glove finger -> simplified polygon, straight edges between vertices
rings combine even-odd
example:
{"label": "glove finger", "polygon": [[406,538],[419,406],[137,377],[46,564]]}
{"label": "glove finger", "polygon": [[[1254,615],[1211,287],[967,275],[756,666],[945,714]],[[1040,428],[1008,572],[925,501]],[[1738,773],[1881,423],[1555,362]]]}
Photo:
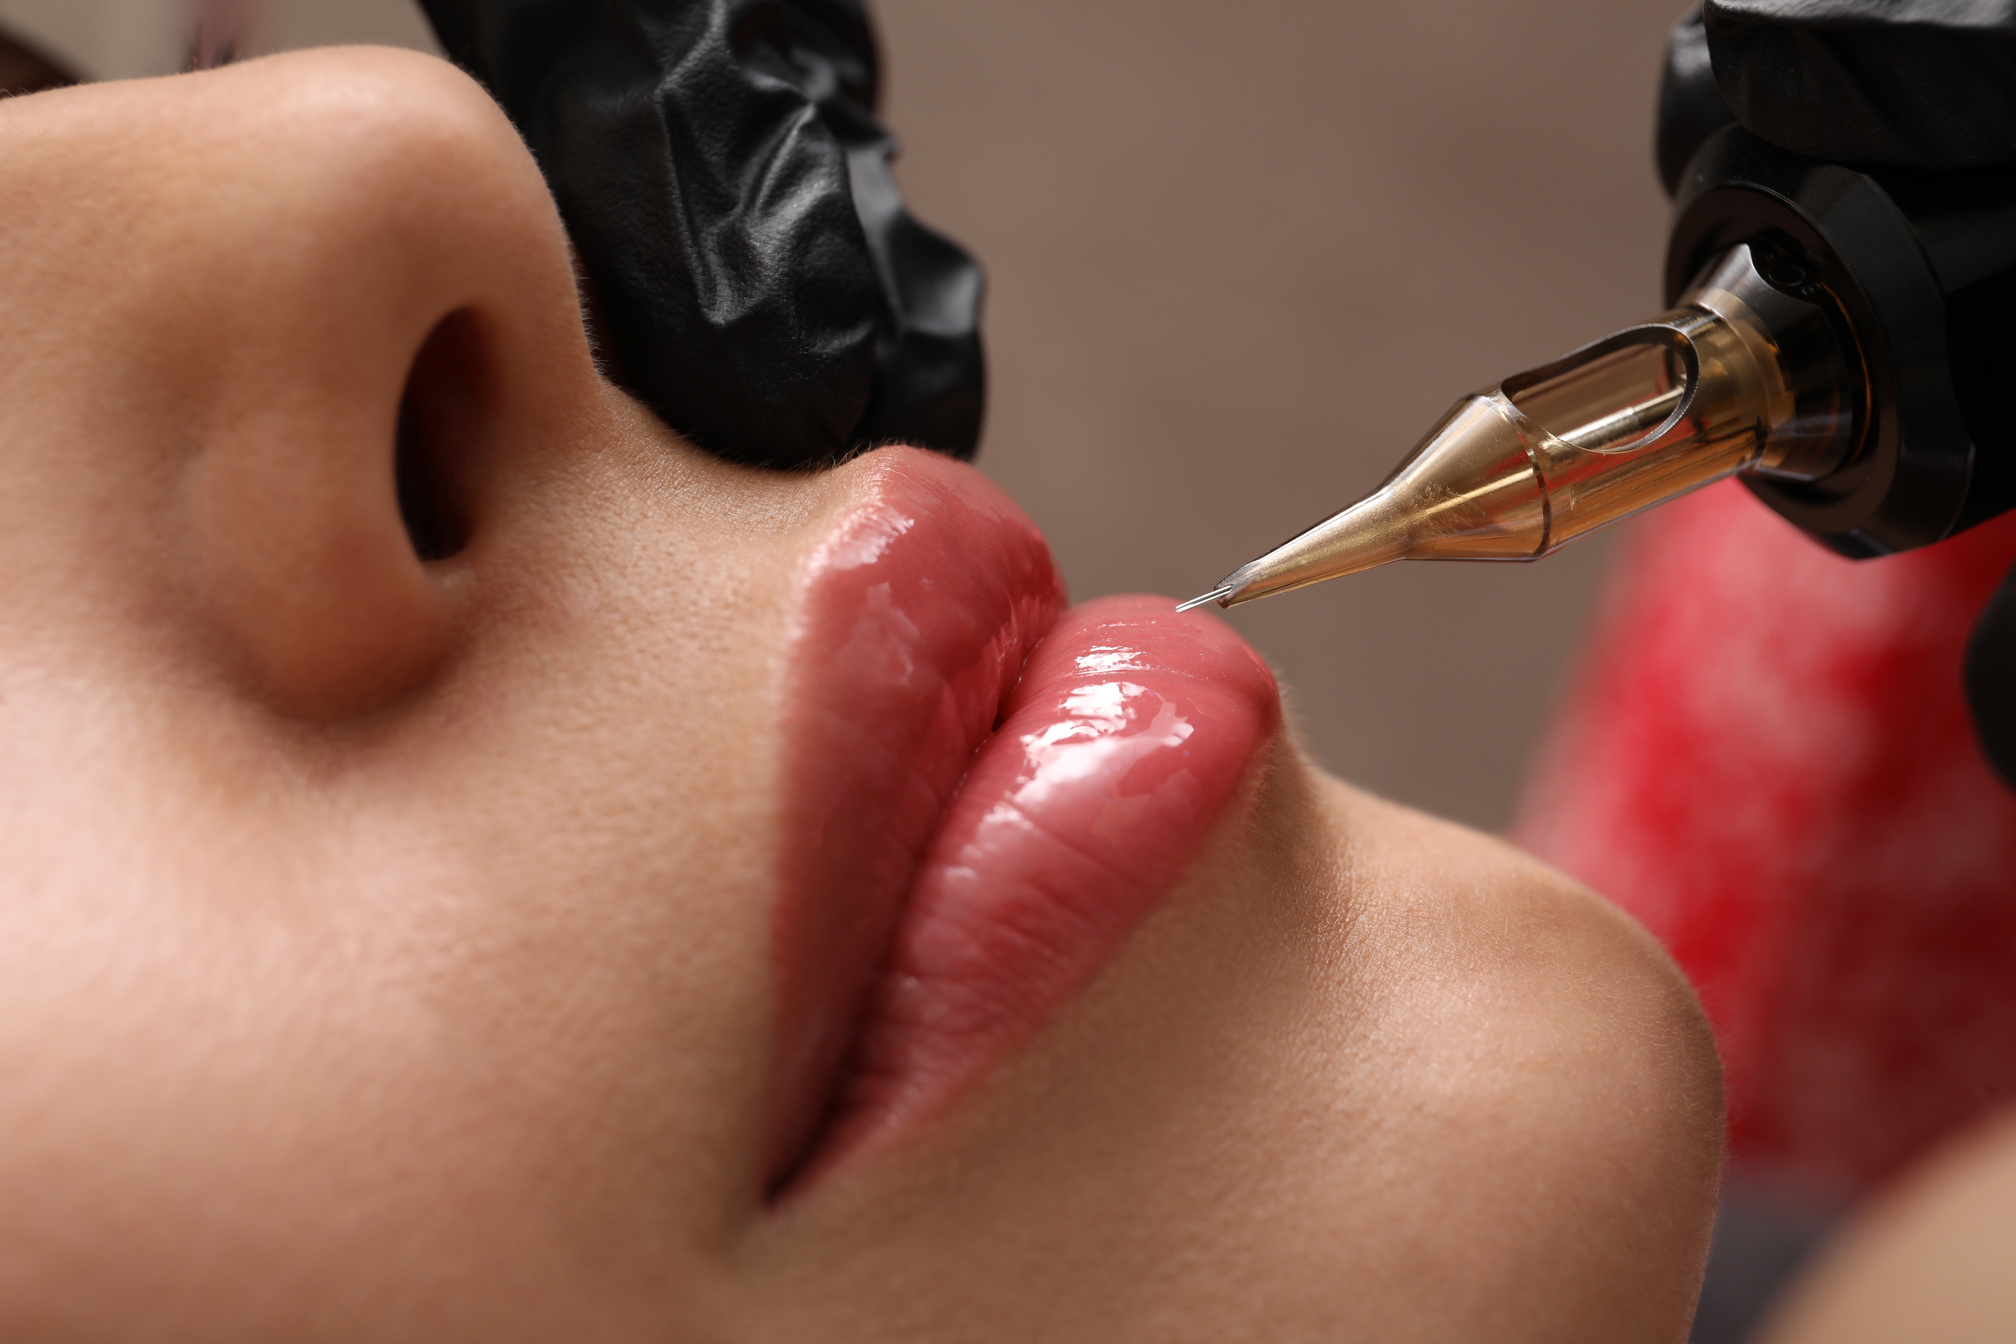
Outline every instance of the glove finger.
{"label": "glove finger", "polygon": [[1962,6],[1947,0],[1708,0],[1704,8],[1705,34],[1722,99],[1749,131],[1781,147],[1814,158],[1861,165],[1946,169],[2016,161],[2016,0],[1974,0]]}

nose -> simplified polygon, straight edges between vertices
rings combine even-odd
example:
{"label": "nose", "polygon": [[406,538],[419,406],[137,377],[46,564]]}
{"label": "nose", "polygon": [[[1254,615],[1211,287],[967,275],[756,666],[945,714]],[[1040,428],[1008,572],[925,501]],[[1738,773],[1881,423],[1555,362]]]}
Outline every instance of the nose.
{"label": "nose", "polygon": [[195,640],[218,673],[287,714],[323,719],[368,712],[422,685],[455,644],[457,566],[484,538],[485,502],[495,483],[564,432],[597,388],[563,231],[531,157],[489,97],[449,65],[413,54],[357,49],[278,57],[208,74],[47,94],[0,104],[0,461],[13,483],[0,494],[0,564],[14,607],[56,622],[141,614],[145,626]]}

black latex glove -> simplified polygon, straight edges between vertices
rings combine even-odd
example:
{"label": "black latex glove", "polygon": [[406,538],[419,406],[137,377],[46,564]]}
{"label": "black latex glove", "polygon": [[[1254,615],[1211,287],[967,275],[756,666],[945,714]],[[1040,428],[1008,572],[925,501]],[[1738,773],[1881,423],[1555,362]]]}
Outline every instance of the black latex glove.
{"label": "black latex glove", "polygon": [[597,324],[615,376],[673,426],[710,452],[745,463],[789,467],[821,465],[882,442],[904,441],[965,457],[976,449],[984,404],[984,365],[977,326],[982,277],[970,256],[908,215],[889,169],[895,143],[875,120],[879,68],[863,0],[420,0],[446,51],[490,89],[524,135],[553,190],[589,281]]}
{"label": "black latex glove", "polygon": [[[1681,19],[1669,36],[1660,93],[1656,147],[1659,172],[1670,195],[1689,160],[1711,133],[1734,120],[1758,137],[1808,157],[1865,168],[1941,171],[2016,162],[2016,0],[1710,0]],[[2016,571],[2012,571],[1978,621],[1966,658],[1965,685],[1984,753],[2006,781],[2016,787]]]}
{"label": "black latex glove", "polygon": [[1811,158],[1863,167],[1900,167],[1936,170],[2016,162],[2016,0],[1708,0],[1681,20],[1669,36],[1659,106],[1658,163],[1669,194],[1693,152],[1710,133],[1733,120],[1767,141]]}

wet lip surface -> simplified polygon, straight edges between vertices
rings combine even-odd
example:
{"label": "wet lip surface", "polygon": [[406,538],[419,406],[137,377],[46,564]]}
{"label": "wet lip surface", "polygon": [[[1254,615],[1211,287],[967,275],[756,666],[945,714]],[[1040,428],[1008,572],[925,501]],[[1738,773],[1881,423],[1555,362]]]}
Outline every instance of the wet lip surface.
{"label": "wet lip surface", "polygon": [[809,557],[788,675],[781,884],[775,931],[780,1036],[766,1177],[796,1190],[840,1158],[939,1110],[1081,987],[1179,878],[1278,724],[1279,699],[1271,673],[1237,635],[1210,617],[1176,614],[1169,598],[1108,598],[1068,612],[1047,548],[1031,521],[975,470],[933,455],[891,448],[864,462],[860,501]]}

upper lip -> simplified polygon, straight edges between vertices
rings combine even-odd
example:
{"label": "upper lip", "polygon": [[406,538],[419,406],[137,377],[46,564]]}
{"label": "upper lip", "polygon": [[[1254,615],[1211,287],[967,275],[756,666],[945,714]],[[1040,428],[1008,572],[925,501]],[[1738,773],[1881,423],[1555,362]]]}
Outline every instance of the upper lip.
{"label": "upper lip", "polygon": [[866,996],[922,857],[1029,652],[1058,619],[1066,599],[1047,546],[1033,522],[967,468],[916,450],[886,450],[856,464],[859,500],[809,557],[788,672],[780,886],[773,955],[780,1024],[768,1143],[769,1178],[773,1185],[799,1163],[828,1103]]}
{"label": "upper lip", "polygon": [[[943,1093],[1033,1021],[1056,999],[1091,970],[1183,865],[1278,720],[1278,697],[1268,670],[1229,630],[1203,617],[1176,617],[1167,600],[1113,599],[1073,614],[1017,689],[1033,650],[1058,626],[1065,600],[1045,542],[1027,517],[972,469],[914,450],[885,450],[863,461],[859,500],[808,560],[787,688],[785,791],[774,952],[780,1030],[768,1145],[769,1183],[774,1191],[837,1143],[825,1122],[843,1105],[847,1132],[904,1093]],[[846,1086],[850,1055],[867,1082]]]}

